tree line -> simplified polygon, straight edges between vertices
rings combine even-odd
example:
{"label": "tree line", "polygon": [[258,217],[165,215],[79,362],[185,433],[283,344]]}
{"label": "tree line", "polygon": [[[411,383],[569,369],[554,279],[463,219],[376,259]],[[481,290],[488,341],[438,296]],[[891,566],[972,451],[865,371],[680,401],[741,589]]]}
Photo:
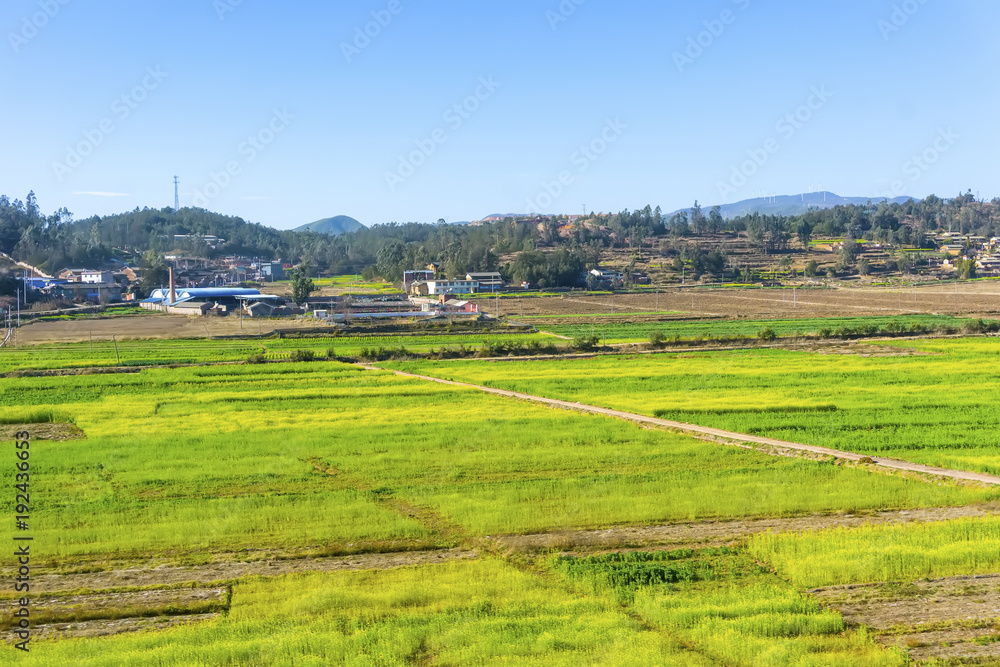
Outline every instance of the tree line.
{"label": "tree line", "polygon": [[[23,202],[0,195],[0,251],[54,274],[65,267],[96,267],[116,260],[162,268],[162,254],[174,251],[210,258],[231,254],[307,265],[311,274],[361,274],[399,282],[404,270],[437,264],[444,275],[457,276],[476,271],[499,271],[516,283],[527,282],[540,287],[571,286],[611,248],[642,252],[655,239],[688,239],[695,247],[684,251],[682,261],[695,262],[700,273],[719,274],[724,268],[725,258],[718,250],[707,252],[697,248],[697,240],[724,234],[741,238],[764,254],[785,253],[796,242],[807,245],[814,236],[864,239],[891,244],[931,247],[925,238],[928,233],[946,231],[990,237],[1000,235],[1000,200],[979,201],[969,192],[947,200],[934,196],[902,203],[876,202],[811,211],[793,216],[754,214],[725,218],[718,206],[705,211],[697,201],[691,208],[666,216],[659,206],[572,218],[563,216],[515,219],[465,226],[413,223],[390,223],[335,237],[311,232],[284,231],[198,208],[139,209],[115,215],[77,220],[65,208],[43,215],[33,192]],[[225,238],[225,245],[213,245],[209,237]]]}

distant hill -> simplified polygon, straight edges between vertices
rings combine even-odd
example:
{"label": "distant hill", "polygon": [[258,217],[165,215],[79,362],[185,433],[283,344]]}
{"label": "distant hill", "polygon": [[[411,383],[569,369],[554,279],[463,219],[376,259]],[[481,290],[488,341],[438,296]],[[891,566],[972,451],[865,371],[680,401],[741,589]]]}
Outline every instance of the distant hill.
{"label": "distant hill", "polygon": [[354,232],[366,228],[360,222],[348,216],[338,216],[324,219],[297,228],[293,231],[300,232],[311,232],[336,236]]}
{"label": "distant hill", "polygon": [[[790,196],[778,196],[752,199],[720,206],[724,218],[729,218],[756,213],[787,216],[801,215],[811,209],[829,209],[837,206],[864,205],[870,200],[875,204],[884,200],[879,197],[844,197],[828,192],[820,192]],[[912,197],[899,197],[889,200],[891,203],[904,203]],[[703,209],[706,214],[713,206],[703,205]],[[681,211],[674,211],[671,216]],[[680,209],[687,212],[691,209]]]}

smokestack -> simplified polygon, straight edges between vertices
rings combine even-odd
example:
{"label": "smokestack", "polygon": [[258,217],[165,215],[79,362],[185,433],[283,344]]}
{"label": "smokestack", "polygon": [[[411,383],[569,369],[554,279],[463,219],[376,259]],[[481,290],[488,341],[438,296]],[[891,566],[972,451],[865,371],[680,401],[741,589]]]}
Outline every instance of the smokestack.
{"label": "smokestack", "polygon": [[174,270],[172,266],[169,270],[169,299],[171,305],[176,303],[176,286]]}

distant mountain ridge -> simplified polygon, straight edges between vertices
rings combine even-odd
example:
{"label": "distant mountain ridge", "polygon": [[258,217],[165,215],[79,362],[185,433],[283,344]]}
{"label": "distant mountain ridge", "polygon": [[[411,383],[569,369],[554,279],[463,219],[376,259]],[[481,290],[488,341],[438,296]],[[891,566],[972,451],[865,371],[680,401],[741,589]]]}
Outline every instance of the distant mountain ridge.
{"label": "distant mountain ridge", "polygon": [[[757,213],[771,215],[791,216],[804,214],[811,209],[828,209],[838,206],[865,205],[870,201],[878,204],[885,199],[881,197],[842,197],[834,193],[826,191],[822,192],[785,196],[779,196],[750,199],[730,204],[721,205],[721,211],[724,219]],[[904,203],[913,198],[905,196],[887,200],[891,203]],[[713,206],[703,204],[703,210],[706,214]],[[671,216],[682,211],[690,212],[690,207],[668,214]]]}
{"label": "distant mountain ridge", "polygon": [[293,231],[300,232],[311,232],[336,236],[354,232],[366,228],[360,222],[348,216],[341,215],[316,221],[312,223],[295,228]]}

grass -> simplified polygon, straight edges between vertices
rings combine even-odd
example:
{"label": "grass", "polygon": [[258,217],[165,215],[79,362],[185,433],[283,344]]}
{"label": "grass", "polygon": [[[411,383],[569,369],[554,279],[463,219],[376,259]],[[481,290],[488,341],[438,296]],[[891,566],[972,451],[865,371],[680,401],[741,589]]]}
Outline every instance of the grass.
{"label": "grass", "polygon": [[759,535],[750,539],[750,552],[756,557],[773,563],[778,572],[797,585],[810,588],[851,583],[867,583],[897,581],[911,581],[923,578],[994,573],[1000,565],[1000,517],[991,516],[980,518],[969,518],[937,523],[877,526],[869,526],[852,529],[837,529],[797,534]]}
{"label": "grass", "polygon": [[585,558],[562,557],[555,560],[553,566],[570,584],[590,595],[603,596],[629,606],[639,617],[719,664],[739,666],[762,665],[908,665],[902,654],[877,647],[865,631],[848,631],[840,614],[821,609],[819,604],[761,566],[743,551],[721,550],[615,554]]}
{"label": "grass", "polygon": [[[88,440],[32,444],[32,496],[38,503],[33,516],[39,559],[52,564],[135,557],[181,560],[248,549],[331,554],[452,544],[468,536],[700,520],[967,504],[994,498],[994,491],[956,486],[935,486],[822,463],[787,459],[705,443],[682,435],[648,430],[607,417],[581,415],[330,362],[149,370],[138,374],[16,378],[0,382],[0,421],[53,414],[77,423]],[[2,470],[2,479],[12,484],[12,467]]]}
{"label": "grass", "polygon": [[438,664],[554,666],[597,665],[642,665],[707,666],[711,663],[668,637],[645,629],[614,604],[601,600],[581,598],[542,578],[522,573],[496,559],[380,572],[352,572],[251,580],[234,587],[231,613],[211,621],[154,633],[127,634],[108,638],[33,643],[30,654],[19,655],[10,645],[0,648],[0,661],[25,665],[76,665],[80,667],[160,665],[208,666],[223,665],[403,665],[419,663],[432,655]]}
{"label": "grass", "polygon": [[1000,388],[997,341],[993,337],[931,341],[910,341],[899,344],[919,352],[910,356],[866,357],[855,355],[827,355],[781,350],[688,353],[633,357],[495,363],[471,361],[402,363],[392,367],[556,398],[581,402],[727,430],[879,456],[899,458],[933,466],[1000,474],[1000,407],[988,398]]}
{"label": "grass", "polygon": [[915,315],[892,317],[853,317],[750,321],[746,320],[718,320],[624,323],[538,325],[549,333],[570,337],[593,334],[602,337],[609,344],[648,342],[654,332],[660,333],[668,340],[686,340],[732,338],[753,338],[765,328],[771,328],[779,337],[802,336],[818,336],[827,331],[829,337],[845,332],[885,331],[886,327],[899,325],[910,331],[913,326],[926,328],[932,331],[943,328],[960,329],[966,320],[945,315]]}
{"label": "grass", "polygon": [[297,350],[310,350],[323,357],[331,348],[339,356],[356,356],[366,348],[405,349],[412,352],[425,353],[445,347],[479,348],[485,343],[501,344],[538,342],[544,344],[559,342],[555,337],[543,334],[514,334],[502,333],[471,333],[394,336],[378,335],[334,336],[315,338],[245,341],[193,339],[167,340],[129,340],[117,342],[117,350],[112,340],[91,343],[51,344],[5,349],[0,357],[0,372],[64,369],[89,367],[146,366],[243,361],[254,355],[262,355],[267,360],[286,360]]}

